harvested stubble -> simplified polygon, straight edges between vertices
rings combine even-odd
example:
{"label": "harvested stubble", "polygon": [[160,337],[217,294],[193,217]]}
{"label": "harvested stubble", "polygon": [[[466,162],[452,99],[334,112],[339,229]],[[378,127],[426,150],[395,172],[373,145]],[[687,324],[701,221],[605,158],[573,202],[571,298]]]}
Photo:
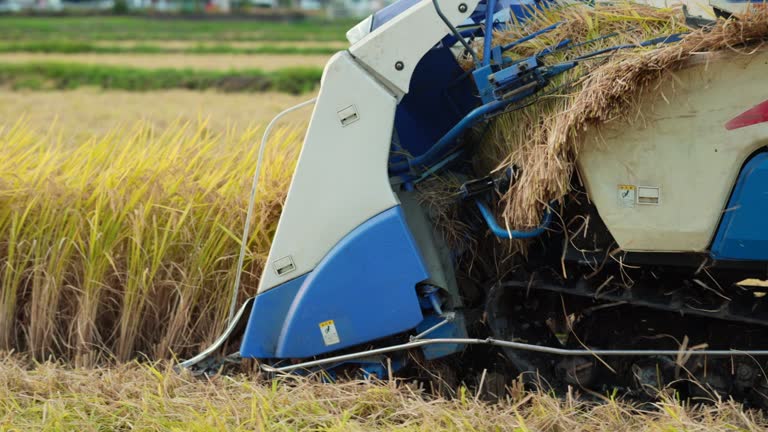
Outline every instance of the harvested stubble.
{"label": "harvested stubble", "polygon": [[506,399],[491,406],[463,387],[458,388],[456,396],[449,400],[429,396],[404,383],[341,382],[330,385],[296,377],[279,379],[270,383],[251,376],[217,376],[204,380],[174,373],[164,364],[125,364],[106,369],[75,369],[52,363],[33,365],[17,357],[0,358],[0,428],[12,430],[260,430],[290,431],[305,430],[362,431],[385,430],[418,431],[574,431],[757,431],[764,430],[768,424],[763,413],[747,410],[731,400],[705,405],[684,404],[663,392],[658,402],[641,407],[610,397],[596,403],[586,402],[569,393],[562,399],[544,393],[523,391],[519,385],[512,386]]}
{"label": "harvested stubble", "polygon": [[497,35],[498,43],[506,43],[560,21],[565,23],[553,31],[515,48],[508,54],[514,57],[527,56],[569,38],[576,44],[616,32],[617,36],[581,46],[553,57],[552,61],[563,60],[606,47],[621,44],[637,44],[643,41],[680,32],[688,32],[680,43],[617,51],[583,63],[550,85],[553,90],[528,108],[498,116],[491,137],[484,144],[484,165],[489,169],[502,169],[512,166],[522,167],[522,172],[514,186],[503,196],[500,211],[508,227],[518,229],[537,225],[546,203],[562,199],[568,194],[580,147],[588,129],[610,122],[625,122],[630,125],[642,98],[655,96],[654,90],[662,80],[670,79],[674,70],[698,53],[725,50],[749,56],[760,43],[768,40],[768,9],[756,9],[738,19],[720,20],[709,29],[692,30],[684,27],[682,14],[678,10],[652,8],[640,5],[598,6],[592,9],[579,5],[549,10],[522,25],[513,26]]}
{"label": "harvested stubble", "polygon": [[[204,124],[177,124],[159,132],[142,123],[132,129],[119,129],[74,146],[53,132],[44,137],[33,133],[22,122],[0,132],[0,328],[0,350],[28,351],[38,358],[54,355],[86,366],[106,357],[126,360],[143,354],[155,359],[189,355],[213,340],[223,328],[229,302],[243,219],[261,131],[253,126],[244,132],[211,133]],[[246,259],[243,296],[254,294],[256,279],[267,252],[298,152],[298,131],[276,131],[266,157],[261,191]]]}

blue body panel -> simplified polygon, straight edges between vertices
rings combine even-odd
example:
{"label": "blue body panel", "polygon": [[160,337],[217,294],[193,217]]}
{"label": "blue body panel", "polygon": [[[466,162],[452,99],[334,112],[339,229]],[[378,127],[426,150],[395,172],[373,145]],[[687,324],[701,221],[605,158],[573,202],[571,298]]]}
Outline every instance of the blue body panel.
{"label": "blue body panel", "polygon": [[[363,343],[412,329],[423,319],[415,285],[429,277],[421,255],[407,226],[400,206],[385,211],[369,220],[351,232],[336,245],[311,273],[257,295],[241,348],[242,357],[271,358],[300,358],[309,357]],[[332,320],[340,342],[326,345],[319,324]]]}
{"label": "blue body panel", "polygon": [[768,153],[760,153],[755,156],[745,165],[740,174],[727,207],[724,213],[714,241],[711,250],[712,257],[719,260],[768,260]]}
{"label": "blue body panel", "polygon": [[245,357],[262,358],[272,358],[277,349],[278,340],[284,324],[285,318],[297,293],[307,278],[306,274],[256,296],[244,335],[240,353]]}
{"label": "blue body panel", "polygon": [[420,61],[415,69],[411,80],[410,89],[396,108],[395,127],[399,140],[399,148],[393,147],[391,162],[402,161],[403,151],[415,157],[423,154],[468,113],[477,106],[478,101],[474,94],[474,86],[471,80],[457,63],[455,57],[449,49],[444,47],[430,50]]}

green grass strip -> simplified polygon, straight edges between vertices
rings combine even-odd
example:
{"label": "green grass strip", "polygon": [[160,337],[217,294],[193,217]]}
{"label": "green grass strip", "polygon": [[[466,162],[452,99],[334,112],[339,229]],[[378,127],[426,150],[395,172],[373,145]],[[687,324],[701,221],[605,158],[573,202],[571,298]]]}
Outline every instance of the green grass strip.
{"label": "green grass strip", "polygon": [[0,16],[0,40],[12,41],[66,40],[92,41],[97,40],[142,40],[146,41],[175,40],[218,41],[345,41],[345,32],[357,23],[358,19],[326,20],[309,18],[301,20],[279,22],[275,21],[251,19],[205,19],[159,18],[134,16],[46,17],[32,17]]}
{"label": "green grass strip", "polygon": [[115,89],[133,91],[145,91],[166,89],[217,90],[228,92],[252,92],[275,91],[299,94],[311,91],[319,84],[322,70],[318,68],[289,68],[266,72],[259,70],[210,71],[186,69],[143,69],[126,67],[43,62],[39,63],[9,64],[0,64],[0,85],[9,86],[14,89],[42,90],[63,89],[73,89],[84,86],[93,86],[105,89]]}
{"label": "green grass strip", "polygon": [[126,53],[137,54],[242,54],[246,55],[261,54],[296,55],[330,55],[340,50],[337,48],[326,46],[303,47],[295,46],[281,46],[267,45],[251,47],[238,47],[225,44],[205,45],[201,44],[187,47],[170,47],[149,43],[144,43],[131,46],[101,45],[88,42],[72,41],[27,41],[23,42],[0,42],[0,53],[15,53],[19,52],[36,53],[53,53],[64,54],[87,53],[110,54],[122,54]]}

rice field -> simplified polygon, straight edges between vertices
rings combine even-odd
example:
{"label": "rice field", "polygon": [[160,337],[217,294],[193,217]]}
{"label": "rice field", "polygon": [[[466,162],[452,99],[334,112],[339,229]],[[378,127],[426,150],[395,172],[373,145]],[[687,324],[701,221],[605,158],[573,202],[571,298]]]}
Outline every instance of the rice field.
{"label": "rice field", "polygon": [[[501,402],[490,404],[472,388],[459,386],[451,398],[436,397],[407,382],[350,382],[323,384],[311,379],[286,378],[270,381],[258,373],[198,378],[173,372],[166,359],[188,356],[209,343],[220,332],[229,302],[234,263],[260,126],[276,112],[302,98],[283,94],[253,95],[177,91],[145,93],[81,90],[66,92],[0,92],[0,222],[2,261],[0,343],[22,354],[0,356],[0,430],[174,430],[495,431],[605,431],[628,430],[669,431],[760,431],[768,427],[766,416],[727,400],[681,402],[665,392],[654,403],[642,404],[605,395],[580,396],[576,390],[563,397],[524,391],[516,384],[509,387]],[[249,251],[243,297],[253,294],[255,282],[293,165],[308,112],[293,114],[271,142],[263,189]]]}
{"label": "rice field", "polygon": [[[291,23],[250,20],[197,20],[115,17],[0,17],[0,45],[11,48],[0,54],[0,211],[0,350],[22,351],[40,359],[52,356],[84,366],[136,358],[168,358],[190,355],[213,340],[222,329],[234,274],[233,259],[237,252],[251,174],[263,125],[280,110],[311,97],[328,54],[296,55],[302,49],[338,46],[349,23],[309,19]],[[265,182],[249,247],[243,296],[252,295],[298,153],[306,118],[293,116],[274,133],[264,174]],[[137,52],[37,52],[48,47],[126,47]],[[230,53],[230,49],[253,50],[256,46],[274,46],[281,54]],[[149,42],[163,48],[157,52],[144,52]]]}
{"label": "rice field", "polygon": [[574,391],[559,399],[544,393],[524,391],[514,384],[501,402],[490,404],[465,387],[459,387],[452,399],[435,398],[404,382],[347,382],[320,385],[316,380],[289,377],[268,381],[256,374],[214,377],[205,379],[175,373],[164,363],[129,363],[107,368],[76,369],[57,363],[34,364],[20,357],[0,358],[0,427],[4,430],[41,430],[244,431],[515,431],[607,431],[763,431],[768,424],[763,413],[743,410],[738,404],[728,401],[705,404],[682,403],[668,394],[661,394],[657,402],[640,405],[608,396],[588,403]]}
{"label": "rice field", "polygon": [[183,69],[228,71],[246,69],[258,69],[266,71],[272,71],[289,68],[311,68],[322,69],[331,55],[258,54],[248,55],[226,54],[131,54],[71,54],[27,53],[0,53],[0,63],[18,64],[35,63],[56,63],[94,65],[129,66],[133,68],[148,69]]}
{"label": "rice field", "polygon": [[316,48],[340,50],[347,48],[349,44],[347,40],[343,38],[339,40],[330,40],[326,41],[318,40],[299,40],[243,41],[227,41],[223,42],[219,41],[203,40],[167,40],[167,39],[147,41],[139,40],[104,40],[89,42],[99,47],[117,47],[131,49],[143,46],[151,45],[170,50],[180,50],[193,49],[197,47],[205,47],[226,46],[238,49],[257,49],[263,47],[291,48],[292,47],[313,49]]}
{"label": "rice field", "polygon": [[346,48],[347,44],[343,42],[299,41],[232,41],[224,43],[212,41],[152,41],[148,42],[136,41],[44,41],[0,42],[0,53],[25,53],[80,54],[84,53],[113,54],[183,54],[191,55],[200,54],[238,54],[242,55],[275,54],[310,55],[324,54],[329,55]]}
{"label": "rice field", "polygon": [[356,23],[358,19],[346,19],[330,21],[311,17],[295,20],[269,20],[253,18],[229,19],[191,19],[144,16],[70,16],[54,17],[36,16],[22,17],[0,16],[0,39],[20,41],[56,41],[67,40],[90,41],[123,41],[127,40],[158,41],[174,40],[216,42],[289,41],[303,42],[307,41],[326,42],[345,41],[344,33]]}
{"label": "rice field", "polygon": [[[90,88],[75,90],[43,91],[0,91],[0,122],[7,127],[23,117],[30,130],[42,136],[54,129],[64,142],[76,145],[91,137],[103,135],[115,129],[129,127],[139,123],[158,130],[163,130],[177,123],[195,123],[205,121],[209,130],[219,133],[232,129],[241,132],[250,125],[264,125],[281,110],[310,98],[314,94],[292,95],[287,93],[273,92],[253,94],[241,93],[223,93],[212,91],[172,90],[161,90],[149,92],[106,91]],[[284,124],[289,127],[304,128],[309,117],[309,110],[286,117]]]}
{"label": "rice field", "polygon": [[175,88],[206,90],[212,88],[225,92],[274,91],[297,93],[311,90],[317,85],[324,65],[333,53],[346,47],[344,34],[355,22],[351,20],[326,21],[314,17],[289,21],[273,21],[262,19],[199,19],[132,17],[74,17],[0,17],[0,87],[31,90],[71,89],[86,86],[135,91]]}
{"label": "rice field", "polygon": [[[0,352],[14,352],[0,357],[0,430],[310,430],[613,431],[617,430],[756,431],[768,429],[766,416],[728,400],[682,401],[663,391],[654,402],[641,405],[609,394],[580,397],[575,390],[561,398],[511,385],[500,403],[490,404],[473,389],[459,385],[450,399],[430,395],[409,383],[346,382],[329,385],[290,376],[270,381],[258,373],[200,378],[171,371],[171,360],[190,356],[213,341],[224,327],[252,171],[263,126],[277,111],[313,96],[273,92],[256,94],[190,90],[119,91],[90,88],[34,91],[0,88]],[[212,38],[243,49],[264,44],[321,47],[341,45],[348,23],[328,26],[314,22],[288,29],[272,23],[254,31],[250,22],[218,25],[150,23],[146,32],[138,32],[135,19],[112,19],[90,27],[80,18],[62,20],[40,18],[12,21],[0,17],[0,41],[22,36],[29,41],[48,41],[62,35],[73,40],[92,38],[100,46],[135,46],[150,42],[170,50],[191,48]],[[254,293],[298,153],[309,110],[292,115],[272,134],[248,249],[240,301]],[[117,65],[141,66],[141,55],[149,68],[166,57],[173,67],[195,61],[194,68],[215,69],[221,60],[231,59],[230,70],[270,59],[292,67],[291,55],[167,54],[44,54],[69,61],[79,58],[114,58]],[[15,57],[30,60],[31,53],[0,54],[0,63]]]}
{"label": "rice field", "polygon": [[[255,121],[215,132],[202,116],[199,121],[173,121],[164,128],[145,122],[129,124],[76,141],[66,140],[55,126],[39,133],[27,121],[5,122],[0,135],[0,179],[0,230],[3,234],[0,309],[0,350],[31,352],[39,359],[53,355],[85,366],[112,359],[123,361],[138,357],[165,358],[187,356],[213,340],[222,328],[234,275],[234,259],[239,247],[237,233],[241,229],[261,128]],[[261,193],[248,254],[243,297],[253,294],[299,149],[300,129],[283,129],[276,132],[266,158],[264,187]]]}

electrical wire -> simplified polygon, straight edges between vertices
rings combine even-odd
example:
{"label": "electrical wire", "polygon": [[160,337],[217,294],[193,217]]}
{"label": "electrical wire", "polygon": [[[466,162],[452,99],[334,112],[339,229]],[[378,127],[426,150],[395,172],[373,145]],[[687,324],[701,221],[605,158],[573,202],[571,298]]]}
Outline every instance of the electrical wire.
{"label": "electrical wire", "polygon": [[245,223],[241,240],[241,246],[238,261],[236,275],[232,292],[232,298],[228,320],[228,324],[231,325],[235,315],[238,296],[247,244],[255,201],[257,193],[261,166],[265,149],[271,130],[280,118],[289,113],[316,102],[317,98],[315,97],[286,109],[275,116],[270,122],[266,128],[261,141],[255,171],[253,176],[252,185]]}

